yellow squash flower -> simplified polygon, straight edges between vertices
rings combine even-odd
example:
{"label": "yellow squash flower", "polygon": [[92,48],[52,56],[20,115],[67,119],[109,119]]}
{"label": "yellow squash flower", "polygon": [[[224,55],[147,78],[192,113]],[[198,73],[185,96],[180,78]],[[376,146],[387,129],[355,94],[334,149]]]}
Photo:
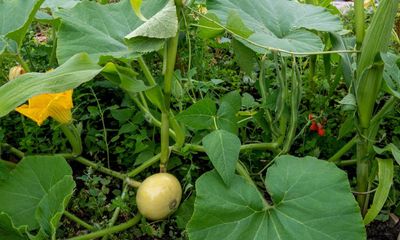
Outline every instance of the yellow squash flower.
{"label": "yellow squash flower", "polygon": [[15,110],[36,122],[39,126],[49,117],[51,117],[57,121],[62,124],[66,124],[70,123],[72,119],[72,115],[71,110],[73,106],[72,97],[73,90],[68,90],[61,93],[47,94],[43,94],[35,96],[28,100],[28,104],[24,104]]}

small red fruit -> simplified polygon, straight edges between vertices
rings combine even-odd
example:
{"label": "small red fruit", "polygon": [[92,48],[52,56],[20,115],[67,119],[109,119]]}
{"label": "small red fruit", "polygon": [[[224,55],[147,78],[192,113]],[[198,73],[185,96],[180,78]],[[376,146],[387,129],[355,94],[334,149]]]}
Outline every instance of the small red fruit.
{"label": "small red fruit", "polygon": [[319,129],[319,128],[316,122],[314,121],[312,121],[312,123],[310,127],[310,131],[318,131]]}
{"label": "small red fruit", "polygon": [[318,135],[320,136],[324,136],[325,134],[325,130],[324,130],[322,125],[319,123],[317,125],[318,130],[316,131],[318,131]]}
{"label": "small red fruit", "polygon": [[314,120],[314,116],[311,112],[308,116],[308,119],[311,120],[309,121]]}

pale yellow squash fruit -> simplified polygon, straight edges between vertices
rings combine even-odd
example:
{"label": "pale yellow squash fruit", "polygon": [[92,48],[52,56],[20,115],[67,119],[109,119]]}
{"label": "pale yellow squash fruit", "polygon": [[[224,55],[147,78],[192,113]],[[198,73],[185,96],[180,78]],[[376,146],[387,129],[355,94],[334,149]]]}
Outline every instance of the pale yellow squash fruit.
{"label": "pale yellow squash fruit", "polygon": [[176,177],[168,173],[159,173],[148,177],[142,183],[139,187],[136,196],[136,202],[140,213],[146,218],[150,220],[159,220],[163,219],[167,217],[175,211],[178,207],[181,200],[182,194],[182,189],[180,184]]}

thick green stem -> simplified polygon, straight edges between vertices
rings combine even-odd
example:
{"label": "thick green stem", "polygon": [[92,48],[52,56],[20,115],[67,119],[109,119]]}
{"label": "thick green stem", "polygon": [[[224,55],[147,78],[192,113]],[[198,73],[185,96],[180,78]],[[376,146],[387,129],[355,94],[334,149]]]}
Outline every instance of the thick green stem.
{"label": "thick green stem", "polygon": [[157,84],[153,76],[152,75],[150,70],[144,60],[142,56],[137,59],[137,60],[147,80],[151,87]]}
{"label": "thick green stem", "polygon": [[279,144],[277,143],[256,143],[252,144],[249,144],[243,145],[240,147],[240,151],[251,150],[276,150],[279,146]]}
{"label": "thick green stem", "polygon": [[364,39],[365,33],[365,21],[364,4],[364,0],[355,0],[354,2],[355,22],[356,41],[357,45],[357,49],[361,49],[362,44]]}
{"label": "thick green stem", "polygon": [[172,131],[175,133],[175,139],[174,137],[175,143],[174,147],[179,148],[180,148],[184,145],[185,141],[185,136],[186,136],[184,128],[182,127],[176,119],[174,114],[171,109],[169,115],[169,125],[171,125],[172,130],[170,128],[170,131]]}
{"label": "thick green stem", "polygon": [[79,218],[71,213],[67,211],[64,211],[63,215],[74,222],[83,227],[91,231],[94,231],[96,228],[93,226],[87,223],[83,220]]}
{"label": "thick green stem", "polygon": [[[161,128],[161,122],[151,113],[149,109],[144,106],[137,97],[131,95],[131,98],[136,104],[144,113],[148,118],[152,124],[160,128]],[[168,129],[169,133],[170,137],[172,137],[175,141],[176,139],[176,134],[172,129]]]}
{"label": "thick green stem", "polygon": [[16,156],[21,159],[22,158],[26,155],[21,151],[16,148],[12,147],[12,146],[6,143],[2,143],[1,146],[1,147],[6,149],[8,151]]}
{"label": "thick green stem", "polygon": [[327,160],[330,162],[338,162],[342,156],[348,152],[357,142],[359,137],[355,136],[338,151],[330,158]]}
{"label": "thick green stem", "polygon": [[170,101],[172,85],[173,75],[175,70],[175,66],[177,53],[179,34],[178,32],[175,37],[172,38],[167,41],[167,61],[166,70],[164,78],[164,95],[165,105],[168,111],[167,112],[169,111],[170,105]]}
{"label": "thick green stem", "polygon": [[168,135],[169,127],[169,114],[167,113],[162,113],[162,117],[161,134],[161,149],[160,168],[160,172],[166,172],[168,160],[169,160],[170,151],[169,144],[169,133]]}
{"label": "thick green stem", "polygon": [[[369,156],[369,144],[367,140],[365,139],[360,139],[360,140],[357,144],[357,192],[367,192],[368,188],[369,170],[370,161]],[[360,206],[360,209],[365,209],[365,204],[367,204],[366,199],[367,195],[361,194],[357,196],[357,200]],[[362,212],[363,217],[366,213],[367,212],[362,211]],[[367,136],[369,134],[363,133]]]}
{"label": "thick green stem", "polygon": [[161,127],[161,151],[160,168],[160,172],[166,172],[166,166],[168,162],[169,158],[169,120],[170,102],[172,86],[173,76],[175,68],[176,59],[178,44],[179,34],[179,30],[174,38],[170,38],[167,42],[167,55],[166,70],[164,78],[164,104],[166,109],[162,112]]}
{"label": "thick green stem", "polygon": [[70,240],[90,240],[114,233],[123,231],[135,225],[140,221],[141,217],[140,213],[139,215],[138,213],[135,217],[124,223],[119,225],[101,230],[88,234],[71,238],[67,239]]}
{"label": "thick green stem", "polygon": [[79,130],[72,124],[72,123],[68,125],[62,124],[60,126],[61,129],[68,140],[72,148],[72,153],[77,156],[81,154],[83,149],[82,146],[81,138]]}
{"label": "thick green stem", "polygon": [[67,159],[70,159],[78,162],[89,167],[91,167],[95,170],[114,177],[122,180],[125,181],[127,176],[126,175],[121,173],[102,166],[91,161],[83,157],[79,156],[78,157],[73,154],[59,154],[59,156],[61,156]]}
{"label": "thick green stem", "polygon": [[125,182],[130,186],[135,188],[139,188],[142,183],[138,181],[136,181],[128,177],[125,179]]}
{"label": "thick green stem", "polygon": [[134,169],[128,173],[127,174],[128,177],[134,177],[149,167],[156,163],[160,160],[161,154],[158,154],[143,163],[138,167]]}
{"label": "thick green stem", "polygon": [[124,174],[120,174],[122,173],[110,169],[99,165],[88,160],[82,157],[75,157],[74,160],[83,164],[91,167],[97,171],[107,174],[114,177],[118,178],[122,180],[125,180],[126,176]]}
{"label": "thick green stem", "polygon": [[336,163],[336,165],[340,167],[349,166],[355,165],[357,164],[357,160],[344,160],[346,161],[341,161]]}

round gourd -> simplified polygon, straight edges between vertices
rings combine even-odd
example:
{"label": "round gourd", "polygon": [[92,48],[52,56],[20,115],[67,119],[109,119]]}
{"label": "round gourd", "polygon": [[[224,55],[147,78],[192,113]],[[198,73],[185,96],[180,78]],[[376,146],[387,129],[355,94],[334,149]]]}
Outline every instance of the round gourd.
{"label": "round gourd", "polygon": [[150,176],[144,180],[138,189],[136,196],[136,202],[140,213],[146,218],[150,220],[157,220],[164,219],[175,211],[178,207],[181,200],[182,193],[182,189],[180,184],[176,177],[168,173],[159,173]]}

